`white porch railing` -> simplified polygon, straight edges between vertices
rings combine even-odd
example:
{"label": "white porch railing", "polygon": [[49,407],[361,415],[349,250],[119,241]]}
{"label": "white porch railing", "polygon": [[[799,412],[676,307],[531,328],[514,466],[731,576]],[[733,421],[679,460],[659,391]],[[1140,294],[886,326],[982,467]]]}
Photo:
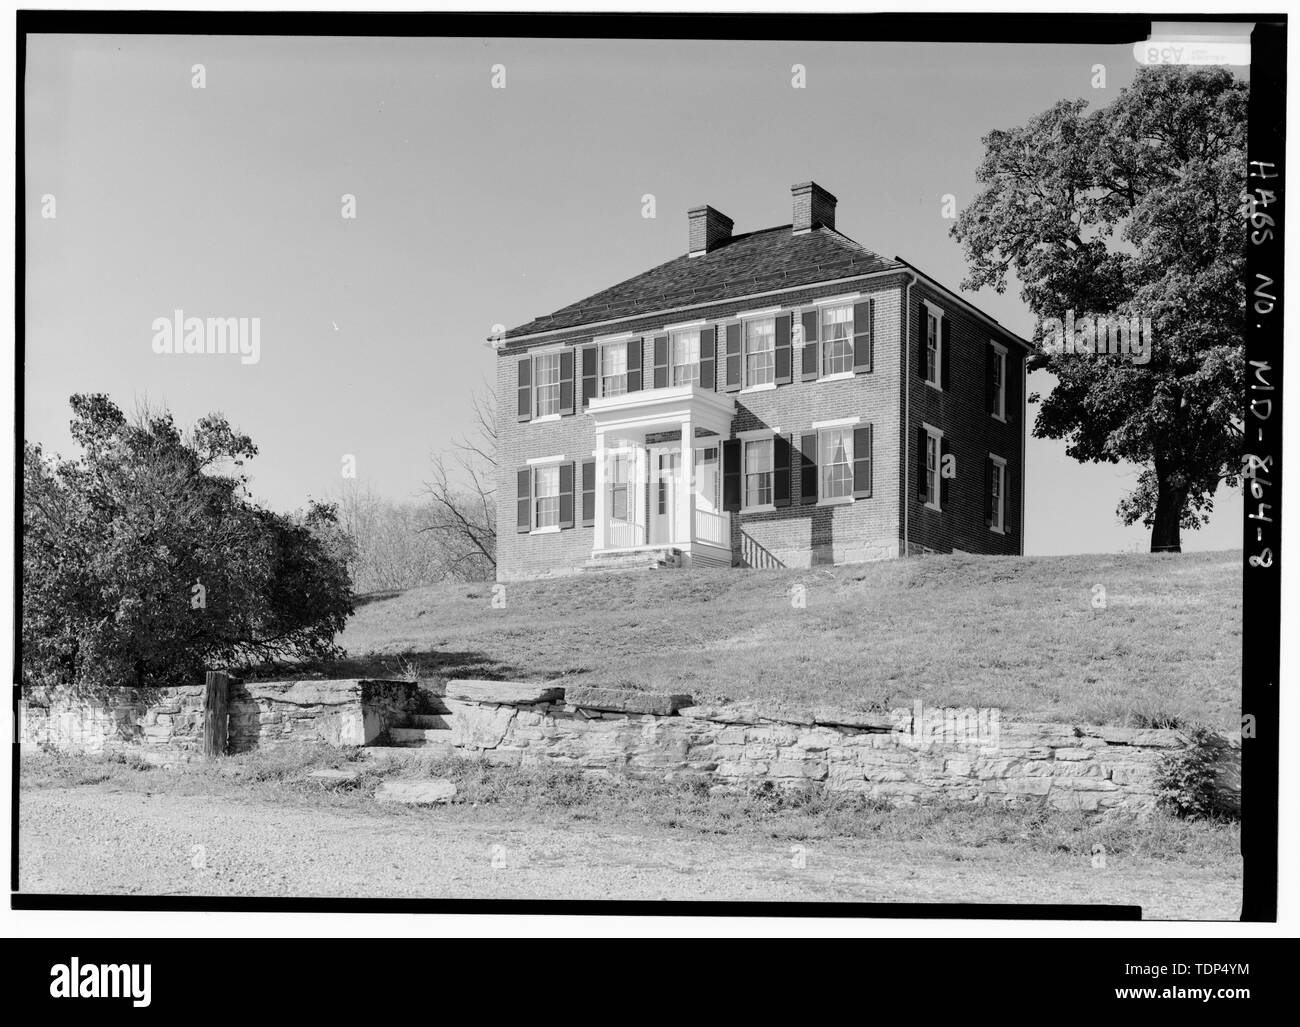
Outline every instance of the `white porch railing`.
{"label": "white porch railing", "polygon": [[695,512],[695,520],[696,526],[695,535],[697,541],[729,549],[730,544],[727,514],[704,511],[697,508]]}
{"label": "white porch railing", "polygon": [[646,535],[644,526],[633,522],[611,519],[607,522],[605,546],[612,549],[633,547],[645,545]]}

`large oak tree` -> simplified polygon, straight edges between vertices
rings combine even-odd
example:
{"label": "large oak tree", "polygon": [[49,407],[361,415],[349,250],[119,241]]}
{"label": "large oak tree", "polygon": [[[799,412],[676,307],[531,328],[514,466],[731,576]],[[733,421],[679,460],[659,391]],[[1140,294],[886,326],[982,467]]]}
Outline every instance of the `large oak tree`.
{"label": "large oak tree", "polygon": [[[1136,489],[1120,503],[1118,513],[1128,525],[1140,519],[1151,529],[1151,551],[1180,551],[1182,530],[1206,522],[1219,483],[1238,484],[1244,387],[1245,220],[1247,86],[1226,69],[1143,68],[1113,102],[1090,112],[1086,100],[1061,101],[1022,126],[988,133],[977,177],[984,187],[952,228],[969,262],[966,288],[1005,290],[1010,273],[1020,282],[1022,297],[1039,322],[1031,366],[1050,370],[1059,382],[1042,402],[1034,428],[1036,436],[1067,440],[1067,453],[1082,462],[1134,462],[1142,467]],[[1150,317],[1154,331],[1150,360],[1143,365],[1119,355],[1049,352],[1043,345],[1043,320],[1064,317],[1069,310],[1080,316],[1116,315]]]}

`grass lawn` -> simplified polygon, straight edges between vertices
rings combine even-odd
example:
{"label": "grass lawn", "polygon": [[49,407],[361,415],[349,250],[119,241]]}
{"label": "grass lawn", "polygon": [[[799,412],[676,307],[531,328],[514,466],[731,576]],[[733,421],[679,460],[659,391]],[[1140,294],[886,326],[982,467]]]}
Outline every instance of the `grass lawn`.
{"label": "grass lawn", "polygon": [[[517,678],[689,693],[699,702],[751,699],[794,705],[835,705],[870,711],[910,705],[998,707],[1006,718],[1136,726],[1182,726],[1201,723],[1225,729],[1239,725],[1242,575],[1239,551],[1174,555],[1124,554],[1027,558],[948,556],[801,570],[696,569],[569,577],[500,586],[505,608],[494,608],[492,584],[447,584],[362,599],[341,640],[350,657],[311,673],[385,676]],[[805,602],[801,609],[793,601],[801,585]]]}

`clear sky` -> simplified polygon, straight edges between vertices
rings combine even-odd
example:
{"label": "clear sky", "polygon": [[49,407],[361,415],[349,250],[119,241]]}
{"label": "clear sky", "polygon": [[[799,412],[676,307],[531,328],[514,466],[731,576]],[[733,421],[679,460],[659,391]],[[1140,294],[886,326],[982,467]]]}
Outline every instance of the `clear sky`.
{"label": "clear sky", "polygon": [[[338,491],[343,455],[355,455],[358,481],[396,499],[418,495],[430,460],[467,423],[471,392],[493,372],[486,335],[566,305],[685,251],[687,208],[708,202],[734,219],[737,233],[790,222],[790,185],[812,178],[837,195],[839,230],[885,256],[899,255],[955,289],[965,270],[941,208],[944,194],[970,201],[985,132],[1019,124],[1061,98],[1084,97],[1103,105],[1134,77],[1132,47],[479,39],[29,36],[26,91],[27,289],[26,438],[69,452],[67,397],[78,391],[105,391],[125,408],[144,398],[168,405],[182,424],[219,409],[261,447],[251,467],[256,497],[280,510]],[[1121,527],[1114,510],[1137,468],[1081,465],[1065,456],[1063,442],[1028,440],[1026,552],[1044,554],[1146,549],[1147,530]],[[153,353],[153,322],[178,308],[193,317],[261,317],[261,359]],[[1240,546],[1241,494],[1221,490],[1210,527],[1183,535],[1187,550]],[[1032,334],[1029,314],[1013,290],[967,296],[1015,332]],[[356,219],[342,218],[342,195],[356,196]],[[806,67],[806,89],[791,88],[794,63]],[[642,218],[644,194],[654,194],[657,218]],[[491,88],[496,64],[506,68],[506,89]],[[40,216],[44,195],[55,197],[55,218]],[[1048,391],[1051,380],[1038,372],[1029,391]],[[1106,68],[1106,88],[1092,87],[1097,63]],[[205,88],[192,87],[195,64],[204,65]]]}

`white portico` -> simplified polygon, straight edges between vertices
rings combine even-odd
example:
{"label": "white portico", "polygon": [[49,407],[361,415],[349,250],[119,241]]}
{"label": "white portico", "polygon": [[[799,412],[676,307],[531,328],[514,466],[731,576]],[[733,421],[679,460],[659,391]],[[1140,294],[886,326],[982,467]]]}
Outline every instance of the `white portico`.
{"label": "white portico", "polygon": [[686,563],[731,564],[730,515],[722,510],[722,442],[730,437],[734,398],[688,384],[589,400],[588,410],[595,427],[595,504],[593,557],[658,549],[676,549]]}

